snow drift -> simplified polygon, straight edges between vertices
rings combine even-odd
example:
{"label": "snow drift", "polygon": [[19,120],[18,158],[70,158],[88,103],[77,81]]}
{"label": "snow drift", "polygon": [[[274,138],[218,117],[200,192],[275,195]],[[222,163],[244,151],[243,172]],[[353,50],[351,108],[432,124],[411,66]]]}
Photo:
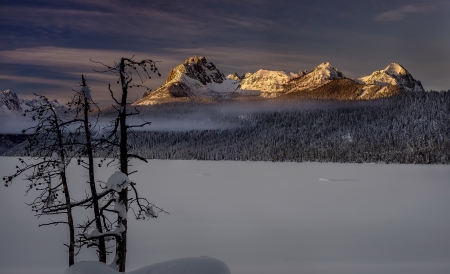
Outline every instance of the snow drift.
{"label": "snow drift", "polygon": [[[127,273],[130,274],[230,274],[230,271],[227,265],[223,262],[217,259],[208,257],[192,257],[188,258],[183,258],[171,260],[150,265]],[[116,274],[120,273],[114,270],[104,263],[92,261],[83,261],[85,262],[80,262],[73,265],[65,271],[65,274]]]}

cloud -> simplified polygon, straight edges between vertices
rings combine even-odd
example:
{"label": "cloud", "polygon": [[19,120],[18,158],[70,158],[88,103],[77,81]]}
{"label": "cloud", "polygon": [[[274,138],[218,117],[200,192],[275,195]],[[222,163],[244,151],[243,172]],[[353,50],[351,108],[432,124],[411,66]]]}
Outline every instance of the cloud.
{"label": "cloud", "polygon": [[[0,51],[0,59],[5,63],[26,64],[33,65],[46,66],[69,67],[75,68],[98,67],[90,61],[90,58],[100,62],[104,62],[108,64],[112,63],[115,59],[117,62],[121,56],[128,56],[130,57],[136,54],[135,52],[115,50],[93,49],[83,49],[60,47],[50,47],[42,46],[44,47],[22,48],[11,50]],[[141,56],[144,53],[136,53]]]}
{"label": "cloud", "polygon": [[411,14],[422,13],[427,13],[432,11],[436,9],[436,7],[432,5],[427,6],[425,5],[407,5],[400,8],[387,11],[384,12],[380,14],[375,17],[375,21],[398,21],[402,20]]}
{"label": "cloud", "polygon": [[[114,75],[106,73],[97,73],[93,71],[94,69],[100,71],[104,70],[101,64],[91,62],[90,58],[96,61],[111,65],[120,60],[121,56],[130,57],[134,55],[136,60],[148,59],[148,58],[164,62],[158,63],[159,71],[167,73],[176,61],[167,56],[157,55],[147,52],[95,49],[88,49],[57,47],[33,47],[31,48],[24,48],[0,51],[0,58],[5,67],[9,64],[20,65],[24,67],[39,67],[39,73],[35,74],[28,72],[19,73],[14,75],[7,73],[0,74],[0,79],[10,87],[14,87],[20,91],[20,97],[29,97],[33,92],[43,93],[48,96],[55,96],[60,101],[65,102],[71,95],[71,91],[79,81],[79,77],[83,74],[87,77],[88,83],[97,94],[96,101],[109,100],[110,96],[106,88],[108,83],[115,83],[117,79]],[[160,85],[164,82],[164,77],[152,77],[152,81],[144,83],[152,89]],[[144,91],[137,89],[135,92],[134,88],[129,98],[134,100],[141,96]],[[24,92],[21,88],[26,84],[30,84],[34,85],[32,89],[28,92]]]}
{"label": "cloud", "polygon": [[[103,68],[101,64],[93,62],[89,59],[106,64],[111,65],[119,61],[121,57],[130,57],[134,56],[134,60],[148,59],[148,58],[163,62],[158,64],[158,68],[162,71],[168,70],[168,65],[174,62],[170,57],[165,57],[160,54],[146,52],[114,50],[96,49],[88,49],[57,47],[47,47],[43,47],[23,48],[0,51],[0,57],[2,63],[26,65],[27,66],[37,66],[51,70],[55,70],[69,76],[72,75],[89,74],[99,81],[103,81],[111,78],[104,75],[106,74],[91,73],[95,70],[102,71]],[[44,83],[44,80],[39,80],[32,75],[27,75],[29,79],[21,78],[20,80],[26,82]],[[4,79],[17,80],[12,76],[1,76]],[[166,64],[166,60],[169,60],[169,64]],[[49,78],[54,76],[48,74]]]}
{"label": "cloud", "polygon": [[62,80],[44,78],[38,77],[18,76],[16,75],[0,75],[0,79],[5,80],[15,81],[19,82],[32,83],[45,84],[49,85],[60,86],[67,85],[67,82]]}

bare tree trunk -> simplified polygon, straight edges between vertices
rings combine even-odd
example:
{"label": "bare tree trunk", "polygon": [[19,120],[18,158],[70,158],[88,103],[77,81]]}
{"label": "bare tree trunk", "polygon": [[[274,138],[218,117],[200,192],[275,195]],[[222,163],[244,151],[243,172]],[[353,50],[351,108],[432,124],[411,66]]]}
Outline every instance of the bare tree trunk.
{"label": "bare tree trunk", "polygon": [[73,218],[72,213],[72,207],[70,203],[70,197],[67,182],[66,176],[65,172],[61,172],[61,177],[63,185],[66,203],[67,209],[67,217],[69,229],[69,246],[68,244],[69,252],[69,266],[73,265],[74,263],[75,251],[75,234]]}
{"label": "bare tree trunk", "polygon": [[[69,266],[74,265],[75,249],[75,232],[73,219],[72,212],[72,207],[71,202],[66,175],[65,158],[65,153],[64,155],[65,150],[63,142],[63,137],[57,119],[55,117],[55,121],[54,121],[57,128],[57,136],[59,148],[59,153],[60,161],[65,165],[61,169],[60,175],[64,191],[66,205],[67,207],[67,218],[69,229],[69,243],[68,247],[69,251]],[[56,115],[55,111],[52,113],[56,116]]]}
{"label": "bare tree trunk", "polygon": [[[93,151],[92,144],[91,131],[89,125],[89,115],[90,105],[86,96],[84,96],[84,128],[86,139],[86,145],[88,160],[89,177],[89,181],[91,193],[93,199],[94,213],[96,227],[99,232],[103,234],[103,231],[99,207],[98,198],[95,182],[94,172]],[[98,254],[100,262],[106,263],[106,251],[105,240],[102,236],[98,240]],[[82,74],[82,87],[87,88],[84,77]],[[86,93],[83,94],[86,95]]]}
{"label": "bare tree trunk", "polygon": [[[119,117],[120,135],[120,154],[119,158],[120,164],[120,169],[122,173],[128,175],[128,159],[127,136],[126,117],[127,119],[126,109],[127,101],[128,83],[125,77],[125,62],[122,57],[120,65],[120,79],[122,86],[122,93],[120,111]],[[118,225],[122,224],[125,229],[122,233],[120,241],[117,243],[116,254],[116,263],[118,267],[119,272],[125,272],[126,261],[127,245],[127,219],[119,216],[118,219]],[[119,194],[119,202],[123,204],[128,212],[128,191],[125,187]]]}

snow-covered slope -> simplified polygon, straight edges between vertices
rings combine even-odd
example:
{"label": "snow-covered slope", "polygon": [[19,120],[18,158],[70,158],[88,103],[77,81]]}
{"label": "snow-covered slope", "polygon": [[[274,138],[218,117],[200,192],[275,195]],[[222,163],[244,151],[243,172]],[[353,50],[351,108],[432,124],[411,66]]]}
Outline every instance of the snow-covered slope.
{"label": "snow-covered slope", "polygon": [[368,85],[391,86],[396,86],[407,91],[424,91],[423,87],[420,81],[414,79],[410,73],[402,66],[396,63],[392,63],[383,70],[378,70],[374,72],[370,75],[358,79],[360,82]]}
{"label": "snow-covered slope", "polygon": [[22,108],[20,100],[15,93],[10,91],[11,90],[5,90],[0,93],[0,115],[5,115],[18,114],[22,112]]}
{"label": "snow-covered slope", "polygon": [[291,79],[300,75],[298,74],[290,73],[289,75],[282,71],[272,71],[260,69],[256,72],[250,75],[246,74],[248,76],[241,80],[239,88],[243,91],[259,91],[262,97],[274,97],[279,94],[284,92],[284,85]]}
{"label": "snow-covered slope", "polygon": [[257,72],[253,73],[248,72],[241,76],[236,73],[225,76],[219,71],[213,63],[207,61],[205,57],[199,57],[193,56],[171,70],[165,84],[157,89],[153,92],[146,92],[143,98],[134,103],[134,105],[150,105],[158,103],[176,100],[197,99],[226,99],[240,97],[253,96],[271,97],[283,91],[283,86],[291,79],[305,73],[301,71],[299,74],[290,73],[289,75],[281,71],[258,70]]}
{"label": "snow-covered slope", "polygon": [[[421,83],[413,78],[402,65],[393,63],[383,70],[376,71],[370,75],[359,79],[355,81],[347,78],[337,69],[328,62],[322,63],[309,72],[301,71],[297,74],[293,73],[288,74],[282,71],[274,71],[261,69],[253,73],[248,72],[241,76],[236,73],[226,76],[218,70],[214,64],[206,61],[206,58],[193,56],[171,70],[165,84],[152,92],[146,92],[142,98],[133,105],[149,105],[166,102],[197,100],[211,102],[221,99],[240,99],[247,100],[276,97],[287,95],[291,98],[317,98],[347,100],[372,99],[391,96],[403,91],[424,91]],[[346,79],[350,81],[342,81]]]}
{"label": "snow-covered slope", "polygon": [[284,93],[296,92],[306,90],[312,90],[330,82],[330,81],[345,78],[343,74],[339,70],[332,66],[329,62],[326,62],[321,64],[315,68],[310,72],[299,77],[292,79],[285,87]]}
{"label": "snow-covered slope", "polygon": [[[208,257],[193,257],[189,258],[184,258],[167,261],[147,266],[127,273],[130,274],[230,274],[230,271],[227,265],[223,262],[217,259]],[[76,263],[66,270],[65,274],[118,274],[121,273],[114,270],[104,263],[91,261],[82,262]]]}
{"label": "snow-covered slope", "polygon": [[[24,111],[32,108],[39,105],[41,103],[41,99],[37,98],[30,100],[25,99],[21,99],[13,92],[9,90],[4,90],[6,91],[0,92],[0,115],[12,116],[21,115]],[[56,99],[50,102],[57,111],[63,112],[67,109],[59,103]]]}
{"label": "snow-covered slope", "polygon": [[164,85],[160,87],[153,92],[147,92],[143,98],[134,103],[134,105],[150,105],[176,98],[187,98],[194,97],[212,99],[226,98],[239,87],[239,81],[232,78],[227,78],[224,74],[220,72],[212,62],[207,62],[206,57],[200,57],[194,56],[189,58],[182,63],[171,70]]}

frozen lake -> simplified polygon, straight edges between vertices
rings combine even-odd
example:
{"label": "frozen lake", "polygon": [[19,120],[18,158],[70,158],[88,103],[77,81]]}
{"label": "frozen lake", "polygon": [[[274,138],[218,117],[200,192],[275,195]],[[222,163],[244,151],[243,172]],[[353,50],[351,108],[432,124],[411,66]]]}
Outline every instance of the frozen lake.
{"label": "frozen lake", "polygon": [[[140,172],[130,176],[138,185],[144,197],[171,213],[146,222],[131,221],[129,227],[128,270],[171,259],[205,255],[217,258],[225,262],[234,274],[292,274],[296,273],[349,274],[450,273],[450,166],[436,165],[337,164],[317,163],[229,162],[152,160],[147,164],[138,162],[134,167]],[[13,186],[0,190],[0,253],[0,273],[21,274],[62,274],[67,267],[64,241],[68,238],[65,226],[37,228],[39,222],[24,203],[32,197],[24,196],[25,186],[16,181]],[[88,173],[74,164],[68,171],[75,195],[82,195]],[[7,175],[13,172],[18,162],[16,158],[0,157],[0,175]],[[105,181],[115,167],[101,169],[98,178]],[[95,259],[92,253],[82,252],[77,261]]]}

